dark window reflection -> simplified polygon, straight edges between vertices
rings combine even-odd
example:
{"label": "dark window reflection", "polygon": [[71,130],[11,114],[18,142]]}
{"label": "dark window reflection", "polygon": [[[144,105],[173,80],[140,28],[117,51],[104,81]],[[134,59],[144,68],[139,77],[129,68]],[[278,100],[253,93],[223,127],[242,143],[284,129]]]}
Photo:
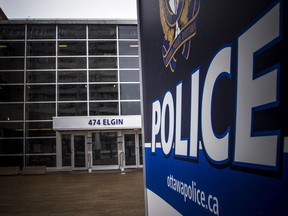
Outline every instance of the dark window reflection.
{"label": "dark window reflection", "polygon": [[90,103],[90,115],[92,116],[109,115],[118,115],[119,113],[119,109],[118,102],[100,102],[98,103]]}
{"label": "dark window reflection", "polygon": [[26,72],[27,76],[27,83],[55,83],[56,79],[55,71],[28,71]]}
{"label": "dark window reflection", "polygon": [[88,30],[89,28],[89,39],[116,39],[116,26],[114,25],[89,25]]}
{"label": "dark window reflection", "polygon": [[58,68],[61,69],[85,69],[86,67],[86,57],[80,57],[74,58],[70,57],[65,58],[61,57],[63,58],[58,58]]}
{"label": "dark window reflection", "polygon": [[21,122],[0,122],[0,130],[1,132],[0,137],[23,137],[23,123]]}
{"label": "dark window reflection", "polygon": [[119,38],[122,39],[137,39],[138,37],[137,30],[137,26],[122,25],[124,26],[119,26]]}
{"label": "dark window reflection", "polygon": [[138,102],[121,102],[121,115],[139,115],[141,114],[140,105],[140,101]]}
{"label": "dark window reflection", "polygon": [[86,42],[84,41],[59,41],[58,44],[58,55],[61,56],[69,56],[82,55],[86,55]]}
{"label": "dark window reflection", "polygon": [[87,72],[86,70],[84,71],[58,71],[58,82],[62,83],[75,82],[86,82],[87,80]]}
{"label": "dark window reflection", "polygon": [[16,156],[10,155],[8,156],[1,156],[0,158],[0,162],[1,166],[18,166],[23,167],[23,156]]}
{"label": "dark window reflection", "polygon": [[23,104],[0,104],[0,120],[2,121],[19,120],[23,120]]}
{"label": "dark window reflection", "polygon": [[121,93],[121,100],[127,100],[140,99],[140,85],[138,84],[122,84],[120,85],[121,89],[120,91]]}
{"label": "dark window reflection", "polygon": [[136,41],[120,41],[119,44],[119,54],[122,55],[138,55],[138,42]]}
{"label": "dark window reflection", "polygon": [[7,83],[23,83],[24,81],[24,73],[23,71],[17,72],[19,71],[8,71],[6,72],[0,72],[0,83],[6,84]]}
{"label": "dark window reflection", "polygon": [[27,58],[27,69],[54,69],[56,68],[55,59],[56,58]]}
{"label": "dark window reflection", "polygon": [[2,40],[6,40],[23,39],[24,41],[25,37],[25,25],[0,25],[0,39]]}
{"label": "dark window reflection", "polygon": [[58,116],[87,116],[87,103],[58,103]]}
{"label": "dark window reflection", "polygon": [[56,136],[56,132],[54,131],[53,130],[53,123],[51,122],[29,122],[27,123],[26,124],[26,136],[29,137],[40,137]]}
{"label": "dark window reflection", "polygon": [[78,25],[72,24],[69,24],[65,25],[58,25],[58,35],[59,39],[86,39],[86,25]]}
{"label": "dark window reflection", "polygon": [[92,82],[117,82],[117,80],[118,74],[116,70],[99,70],[95,71],[89,71],[89,81]]}
{"label": "dark window reflection", "polygon": [[0,66],[1,70],[24,70],[24,58],[5,58],[1,59],[0,57]]}
{"label": "dark window reflection", "polygon": [[90,84],[90,100],[117,100],[118,98],[118,85],[116,84],[100,84],[94,85]]}
{"label": "dark window reflection", "polygon": [[0,154],[22,154],[23,152],[23,139],[0,139]]}
{"label": "dark window reflection", "polygon": [[117,47],[116,41],[90,41],[89,44],[89,55],[117,55]]}
{"label": "dark window reflection", "polygon": [[55,167],[56,165],[56,156],[54,155],[29,155],[31,156],[26,156],[26,166],[40,166]]}
{"label": "dark window reflection", "polygon": [[7,42],[1,41],[0,44],[0,56],[23,56],[26,54],[24,53],[25,43],[23,42]]}
{"label": "dark window reflection", "polygon": [[0,86],[0,101],[3,102],[22,102],[24,99],[24,85],[17,85],[3,86],[4,85]]}
{"label": "dark window reflection", "polygon": [[111,68],[117,68],[117,57],[90,57],[89,60],[89,67],[90,69]]}
{"label": "dark window reflection", "polygon": [[55,153],[56,151],[56,142],[55,138],[38,138],[36,139],[26,139],[26,149],[28,154],[31,153]]}
{"label": "dark window reflection", "polygon": [[87,86],[83,84],[81,85],[66,84],[64,85],[58,85],[58,100],[61,101],[73,101],[86,100],[87,98]]}
{"label": "dark window reflection", "polygon": [[27,97],[27,101],[55,101],[55,85],[28,85],[30,86],[26,86]]}
{"label": "dark window reflection", "polygon": [[55,39],[56,37],[56,27],[57,26],[48,24],[49,25],[38,24],[40,25],[28,25],[27,32],[27,38],[30,39]]}
{"label": "dark window reflection", "polygon": [[35,41],[31,42],[27,42],[27,55],[30,56],[55,56],[56,54],[56,42],[50,41]]}
{"label": "dark window reflection", "polygon": [[51,120],[55,115],[56,114],[55,109],[55,103],[35,103],[31,104],[26,104],[26,120]]}
{"label": "dark window reflection", "polygon": [[137,82],[141,81],[139,79],[139,71],[137,70],[120,70],[120,82]]}
{"label": "dark window reflection", "polygon": [[139,58],[137,57],[120,57],[119,60],[119,65],[120,63],[119,67],[122,68],[139,68]]}
{"label": "dark window reflection", "polygon": [[93,153],[93,165],[117,165],[118,163],[118,157],[117,136],[117,132],[94,132],[96,133],[92,133]]}

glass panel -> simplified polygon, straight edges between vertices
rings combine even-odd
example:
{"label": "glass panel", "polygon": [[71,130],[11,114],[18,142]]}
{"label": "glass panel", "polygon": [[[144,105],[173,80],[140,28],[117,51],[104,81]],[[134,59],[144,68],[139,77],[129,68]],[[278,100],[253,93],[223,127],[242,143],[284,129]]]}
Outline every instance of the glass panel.
{"label": "glass panel", "polygon": [[86,25],[78,25],[72,24],[69,24],[65,25],[58,25],[58,35],[59,39],[86,39]]}
{"label": "glass panel", "polygon": [[23,154],[23,139],[0,139],[0,154]]}
{"label": "glass panel", "polygon": [[118,85],[116,84],[103,84],[91,85],[90,83],[90,100],[118,100]]}
{"label": "glass panel", "polygon": [[73,101],[86,100],[87,98],[87,85],[78,85],[66,84],[64,85],[58,85],[58,100],[61,101]]}
{"label": "glass panel", "polygon": [[52,121],[50,122],[30,122],[26,123],[26,136],[29,137],[41,137],[56,136],[56,132],[54,131],[53,130],[53,123]]}
{"label": "glass panel", "polygon": [[7,86],[1,85],[0,88],[0,101],[3,102],[22,102],[24,99],[24,86],[22,85],[13,85]]}
{"label": "glass panel", "polygon": [[27,97],[27,101],[55,101],[55,85],[28,85],[30,86],[26,86]]}
{"label": "glass panel", "polygon": [[89,68],[93,69],[110,68],[117,68],[117,58],[115,57],[90,57],[89,60]]}
{"label": "glass panel", "polygon": [[59,41],[58,44],[58,55],[61,56],[67,56],[86,55],[86,42],[84,41]]}
{"label": "glass panel", "polygon": [[85,144],[85,136],[83,135],[74,135],[74,167],[86,167]]}
{"label": "glass panel", "polygon": [[30,104],[26,104],[26,120],[50,120],[54,117],[56,113],[55,108],[55,103],[28,103]]}
{"label": "glass panel", "polygon": [[27,71],[27,83],[55,83],[56,81],[56,72],[54,71]]}
{"label": "glass panel", "polygon": [[56,167],[56,156],[54,155],[33,155],[29,156],[26,156],[26,166],[43,166],[52,167]]}
{"label": "glass panel", "polygon": [[140,102],[121,102],[121,115],[140,115],[141,113],[140,106]]}
{"label": "glass panel", "polygon": [[0,124],[0,128],[1,134],[0,132],[0,137],[23,137],[23,123],[21,122],[1,122]]}
{"label": "glass panel", "polygon": [[118,159],[117,138],[117,133],[115,132],[94,132],[96,133],[92,133],[93,155],[93,165],[117,165],[118,163]]}
{"label": "glass panel", "polygon": [[58,58],[58,68],[61,69],[86,69],[86,57],[79,57],[75,58],[69,57],[70,58],[65,58],[61,57],[63,58]]}
{"label": "glass panel", "polygon": [[24,56],[25,52],[24,54],[25,43],[23,42],[6,42],[2,41],[1,43],[0,41],[0,56]]}
{"label": "glass panel", "polygon": [[89,32],[89,39],[115,39],[116,37],[116,26],[114,25],[90,25],[88,26]]}
{"label": "glass panel", "polygon": [[56,153],[56,139],[54,138],[39,138],[35,139],[26,139],[26,153],[30,154],[39,153]]}
{"label": "glass panel", "polygon": [[125,143],[125,165],[136,165],[136,161],[135,148],[135,135],[133,134],[126,134],[124,135]]}
{"label": "glass panel", "polygon": [[89,44],[89,55],[117,55],[117,47],[116,41],[90,41]]}
{"label": "glass panel", "polygon": [[90,103],[90,114],[91,116],[110,115],[118,115],[119,111],[118,102],[101,102],[97,103]]}
{"label": "glass panel", "polygon": [[1,166],[18,166],[23,167],[23,156],[0,156],[0,162]]}
{"label": "glass panel", "polygon": [[75,82],[87,82],[87,72],[86,70],[84,71],[58,71],[58,82],[66,83]]}
{"label": "glass panel", "polygon": [[89,71],[89,81],[92,82],[117,82],[118,80],[118,74],[116,70],[102,70],[98,71]]}
{"label": "glass panel", "polygon": [[6,72],[0,72],[0,83],[23,83],[24,81],[24,72],[22,71],[18,72],[14,71],[8,71]]}
{"label": "glass panel", "polygon": [[35,41],[31,42],[27,42],[27,55],[30,56],[55,56],[56,54],[56,43],[52,41]]}
{"label": "glass panel", "polygon": [[121,100],[131,100],[136,99],[136,100],[140,99],[140,84],[122,84],[120,85],[121,91],[120,89],[121,95]]}
{"label": "glass panel", "polygon": [[119,67],[122,68],[139,68],[139,58],[137,57],[120,57],[119,60]]}
{"label": "glass panel", "polygon": [[30,39],[55,39],[56,37],[56,26],[54,25],[48,25],[41,24],[37,25],[28,25],[27,32],[27,38]]}
{"label": "glass panel", "polygon": [[6,40],[23,39],[24,41],[25,37],[25,25],[0,25],[0,39],[2,40]]}
{"label": "glass panel", "polygon": [[24,58],[0,58],[0,66],[1,70],[24,70]]}
{"label": "glass panel", "polygon": [[23,104],[0,104],[0,120],[8,121],[13,120],[23,120]]}
{"label": "glass panel", "polygon": [[63,134],[61,135],[62,145],[62,166],[71,166],[71,135],[69,134]]}
{"label": "glass panel", "polygon": [[137,30],[137,26],[130,26],[122,25],[124,26],[119,26],[119,38],[122,39],[137,39],[138,37]]}
{"label": "glass panel", "polygon": [[139,76],[139,71],[137,70],[120,70],[120,82],[138,82],[140,81]]}
{"label": "glass panel", "polygon": [[58,103],[58,116],[87,116],[87,103]]}
{"label": "glass panel", "polygon": [[27,58],[27,69],[55,69],[56,67],[56,63],[55,58]]}
{"label": "glass panel", "polygon": [[119,54],[122,55],[138,55],[138,42],[136,41],[120,41],[119,44]]}
{"label": "glass panel", "polygon": [[140,165],[143,165],[143,150],[142,147],[143,149],[142,144],[142,134],[139,134],[139,159]]}

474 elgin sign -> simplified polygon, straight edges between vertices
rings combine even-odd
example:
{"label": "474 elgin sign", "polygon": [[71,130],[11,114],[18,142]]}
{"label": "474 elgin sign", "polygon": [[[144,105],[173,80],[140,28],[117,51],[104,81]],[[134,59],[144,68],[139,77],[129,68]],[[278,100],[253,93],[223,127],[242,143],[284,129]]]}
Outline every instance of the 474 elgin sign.
{"label": "474 elgin sign", "polygon": [[195,36],[196,32],[197,17],[200,9],[200,0],[190,0],[186,1],[182,0],[159,0],[161,23],[163,29],[164,37],[163,45],[162,50],[163,60],[166,67],[170,67],[171,71],[174,72],[176,65],[176,58],[173,56],[179,51],[177,50],[182,49],[182,53],[185,58],[188,59],[190,51],[190,46],[192,37]]}

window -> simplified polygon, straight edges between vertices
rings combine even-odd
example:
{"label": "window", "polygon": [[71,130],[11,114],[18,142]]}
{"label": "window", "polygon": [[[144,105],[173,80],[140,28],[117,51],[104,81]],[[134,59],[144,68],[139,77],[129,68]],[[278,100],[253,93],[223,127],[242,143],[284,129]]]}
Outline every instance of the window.
{"label": "window", "polygon": [[116,41],[90,41],[89,44],[89,55],[117,55]]}
{"label": "window", "polygon": [[24,86],[22,85],[0,85],[0,102],[23,102],[24,98]]}
{"label": "window", "polygon": [[86,82],[87,80],[87,71],[85,70],[81,71],[58,71],[58,81],[59,83],[63,83],[80,82]]}
{"label": "window", "polygon": [[24,40],[25,38],[25,25],[0,25],[0,39],[3,40]]}
{"label": "window", "polygon": [[99,102],[95,103],[90,103],[90,115],[93,116],[98,116],[103,115],[101,116],[112,115],[118,115],[119,113],[119,107],[118,102]]}
{"label": "window", "polygon": [[87,85],[81,84],[78,85],[74,84],[66,84],[64,85],[58,85],[58,100],[61,101],[77,101],[86,100],[87,98]]}
{"label": "window", "polygon": [[122,39],[137,39],[138,37],[137,31],[137,27],[136,26],[122,25],[123,26],[119,26],[119,38]]}
{"label": "window", "polygon": [[53,58],[27,58],[27,69],[55,69],[56,67],[55,61],[55,57]]}
{"label": "window", "polygon": [[23,103],[21,104],[0,104],[0,120],[2,121],[19,120],[23,120]]}
{"label": "window", "polygon": [[41,25],[35,24],[37,25],[28,25],[27,30],[27,38],[30,39],[55,39],[56,37],[56,26],[54,25],[49,25],[51,24],[46,25],[42,24]]}
{"label": "window", "polygon": [[87,116],[87,103],[58,103],[58,116]]}
{"label": "window", "polygon": [[28,101],[55,101],[55,85],[28,85],[30,86],[26,86],[27,100]]}
{"label": "window", "polygon": [[58,25],[58,35],[59,39],[85,39],[86,37],[86,25],[78,25],[72,24],[68,24],[66,25]]}
{"label": "window", "polygon": [[0,56],[24,56],[25,52],[24,54],[25,43],[23,42],[7,42],[1,41],[0,44]]}
{"label": "window", "polygon": [[117,82],[118,80],[118,75],[116,70],[97,70],[93,71],[89,71],[89,81],[92,82]]}
{"label": "window", "polygon": [[56,54],[56,42],[54,41],[29,41],[31,42],[27,42],[27,55],[30,56],[55,56]]}
{"label": "window", "polygon": [[90,84],[90,100],[118,100],[118,85],[116,84],[98,84],[96,85]]}
{"label": "window", "polygon": [[137,99],[136,100],[140,99],[140,88],[139,84],[122,84],[120,85],[121,89],[120,91],[121,93],[121,100],[133,100]]}
{"label": "window", "polygon": [[61,57],[63,58],[58,58],[58,69],[86,69],[86,57],[76,57],[78,58],[68,57],[67,58]]}
{"label": "window", "polygon": [[138,82],[140,81],[139,76],[139,71],[137,70],[120,70],[120,82]]}
{"label": "window", "polygon": [[86,55],[86,42],[84,41],[59,41],[58,44],[58,55],[61,56],[73,56],[82,55]]}
{"label": "window", "polygon": [[122,55],[138,55],[138,41],[120,41],[119,44],[119,54]]}
{"label": "window", "polygon": [[116,37],[116,26],[114,25],[90,25],[88,26],[89,30],[89,39],[115,39]]}
{"label": "window", "polygon": [[98,69],[109,68],[117,68],[117,57],[89,57],[89,68],[92,69]]}
{"label": "window", "polygon": [[53,71],[26,71],[27,76],[26,81],[27,79],[27,83],[55,83],[56,81],[56,77],[54,69]]}
{"label": "window", "polygon": [[139,115],[141,114],[140,105],[140,101],[138,102],[121,102],[121,115]]}
{"label": "window", "polygon": [[117,132],[94,132],[96,133],[92,133],[92,137],[93,159],[93,165],[118,165],[118,159],[117,138]]}
{"label": "window", "polygon": [[28,103],[30,104],[26,104],[26,119],[29,120],[52,120],[56,113],[55,110],[55,103]]}

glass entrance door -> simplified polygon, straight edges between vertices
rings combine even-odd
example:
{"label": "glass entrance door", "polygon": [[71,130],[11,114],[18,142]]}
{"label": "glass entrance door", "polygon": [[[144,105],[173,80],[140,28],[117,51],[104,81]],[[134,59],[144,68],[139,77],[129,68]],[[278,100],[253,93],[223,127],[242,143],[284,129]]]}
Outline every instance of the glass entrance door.
{"label": "glass entrance door", "polygon": [[72,136],[72,163],[73,169],[83,169],[87,168],[86,157],[86,136],[83,134],[78,135],[74,134]]}
{"label": "glass entrance door", "polygon": [[124,135],[125,153],[125,165],[128,166],[136,166],[136,153],[135,138],[135,134],[126,134]]}
{"label": "glass entrance door", "polygon": [[125,158],[125,166],[132,167],[138,167],[143,165],[142,148],[142,135],[140,134],[130,133],[132,134],[124,134],[124,140]]}

